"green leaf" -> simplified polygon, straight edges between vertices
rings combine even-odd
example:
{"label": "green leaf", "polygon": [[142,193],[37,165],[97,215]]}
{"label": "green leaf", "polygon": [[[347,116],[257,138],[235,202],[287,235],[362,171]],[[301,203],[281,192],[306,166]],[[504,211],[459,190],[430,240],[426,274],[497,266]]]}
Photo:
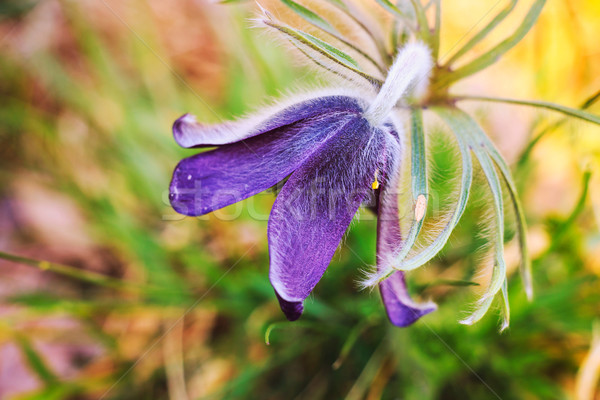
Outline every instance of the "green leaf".
{"label": "green leaf", "polygon": [[508,282],[506,278],[505,278],[502,285],[502,290],[501,292],[503,301],[502,304],[502,309],[503,321],[502,325],[500,329],[501,332],[508,328],[510,324],[510,307],[508,295]]}
{"label": "green leaf", "polygon": [[360,67],[356,61],[350,56],[342,51],[327,43],[309,34],[305,33],[301,33],[303,37],[315,45],[319,48],[323,49],[329,54],[333,55],[333,57],[340,61],[345,65],[349,67],[354,68],[358,70]]}
{"label": "green leaf", "polygon": [[296,43],[291,41],[292,45],[294,45],[298,51],[299,51],[316,65],[326,70],[331,73],[336,75],[351,82],[352,80],[351,78],[336,70],[329,67],[303,49],[300,45]]}
{"label": "green leaf", "polygon": [[376,279],[372,280],[373,283],[383,281],[393,274],[397,269],[396,265],[401,264],[412,249],[422,228],[429,198],[427,169],[426,160],[426,152],[425,137],[423,126],[422,110],[418,108],[412,110],[411,119],[411,169],[412,181],[413,213],[413,218],[409,232],[402,245],[402,250],[395,257],[394,263],[377,275]]}
{"label": "green leaf", "polygon": [[476,131],[479,141],[483,144],[498,167],[502,175],[508,189],[515,214],[517,226],[517,232],[521,256],[520,271],[527,297],[531,300],[533,297],[533,287],[531,267],[527,242],[527,225],[523,208],[518,196],[518,192],[509,167],[504,159],[491,140],[482,131]]}
{"label": "green leaf", "polygon": [[304,46],[309,49],[316,52],[357,75],[365,79],[374,86],[379,87],[384,83],[382,81],[363,72],[356,61],[352,57],[341,50],[305,32],[278,23],[271,19],[263,20],[266,25],[275,29],[287,36],[293,43],[300,46]]}
{"label": "green leaf", "polygon": [[[546,127],[540,132],[531,140],[529,142],[526,148],[522,152],[517,163],[518,167],[523,166],[528,159],[533,149],[539,141],[549,133],[558,128],[568,121],[568,117],[563,117],[563,118]],[[593,95],[584,101],[582,105],[578,108],[581,110],[584,110],[590,107],[597,102],[600,98],[600,90]]]}
{"label": "green leaf", "polygon": [[[379,35],[371,29],[357,16],[349,9],[343,1],[339,0],[326,0],[330,3],[336,7],[340,10],[356,24],[360,29],[364,31],[371,40],[375,46],[382,60],[384,60],[384,63],[391,63],[391,58],[386,48],[386,46],[380,34]],[[376,63],[375,63],[380,70],[383,69]],[[381,72],[385,74],[385,70]],[[357,48],[354,45],[353,48]]]}
{"label": "green leaf", "polygon": [[442,88],[447,86],[456,81],[464,78],[482,70],[493,64],[504,54],[511,49],[523,39],[536,22],[545,4],[546,0],[536,0],[523,21],[516,31],[510,36],[495,47],[481,56],[466,65],[459,68],[455,71],[446,73],[442,75],[437,83],[438,88]]}
{"label": "green leaf", "polygon": [[424,284],[419,285],[415,285],[416,289],[420,291],[424,291],[424,290],[429,288],[442,286],[463,287],[480,286],[479,283],[471,281],[464,280],[442,279],[438,279]]}
{"label": "green leaf", "polygon": [[478,96],[457,96],[455,100],[474,100],[505,103],[529,106],[548,109],[553,111],[562,113],[571,117],[577,118],[585,121],[600,125],[600,116],[595,115],[582,110],[572,108],[549,102],[529,100],[524,100],[505,98],[488,97]]}
{"label": "green leaf", "polygon": [[[432,54],[434,61],[437,61],[439,53],[440,42],[441,30],[441,0],[433,0],[427,5],[434,3],[435,5],[435,11],[434,28],[433,33],[431,37],[432,47]],[[427,10],[427,7],[424,9]]]}
{"label": "green leaf", "polygon": [[341,0],[326,0],[330,3],[334,5],[340,9],[346,11],[348,11],[348,8],[345,3]]}
{"label": "green leaf", "polygon": [[19,346],[27,362],[31,368],[44,383],[49,386],[56,384],[58,380],[55,374],[52,372],[43,359],[33,347],[27,338],[19,334],[16,339]]}
{"label": "green leaf", "polygon": [[563,243],[563,239],[569,234],[570,230],[575,223],[577,219],[584,210],[585,208],[585,203],[588,196],[589,188],[589,184],[591,179],[592,173],[589,169],[583,172],[582,181],[582,188],[577,202],[573,210],[565,220],[557,224],[553,231],[552,240],[550,247],[546,249],[545,254],[549,254],[554,251]]}
{"label": "green leaf", "polygon": [[452,64],[470,50],[482,40],[498,25],[510,14],[517,4],[518,0],[510,0],[510,3],[502,10],[480,31],[474,36],[448,60],[445,64],[450,65]]}
{"label": "green leaf", "polygon": [[423,123],[422,110],[418,108],[413,110],[412,109],[411,118],[411,144],[412,148],[411,161],[412,165],[411,169],[412,177],[413,200],[416,201],[419,195],[428,195],[428,184],[426,160],[426,152],[425,135],[423,127]]}
{"label": "green leaf", "polygon": [[305,20],[326,32],[331,33],[338,35],[339,33],[331,24],[321,17],[312,11],[301,5],[292,0],[279,0],[283,3]]}
{"label": "green leaf", "polygon": [[417,20],[420,33],[421,39],[433,47],[431,33],[429,29],[427,17],[425,13],[425,10],[422,5],[420,0],[411,0],[415,13]]}
{"label": "green leaf", "polygon": [[356,325],[350,332],[347,337],[339,354],[336,360],[332,365],[332,368],[335,370],[339,369],[342,364],[344,363],[353,347],[358,340],[361,334],[374,323],[370,320],[364,320]]}
{"label": "green leaf", "polygon": [[309,23],[335,38],[356,52],[363,57],[379,70],[384,75],[385,71],[372,57],[349,41],[344,38],[331,24],[317,14],[292,0],[279,0],[282,2]]}
{"label": "green leaf", "polygon": [[[398,264],[393,266],[395,269],[404,271],[413,270],[426,263],[438,254],[443,248],[464,212],[468,200],[473,177],[473,167],[470,152],[467,144],[463,137],[459,135],[455,135],[461,153],[462,163],[461,181],[459,191],[459,197],[455,208],[447,224],[433,242],[417,254],[407,260],[403,260]],[[435,106],[432,110],[441,115],[445,115],[449,112],[444,108]]]}
{"label": "green leaf", "polygon": [[472,324],[478,321],[487,311],[492,302],[487,299],[493,299],[496,294],[502,289],[502,285],[506,278],[506,265],[504,259],[504,214],[502,188],[494,165],[490,157],[481,142],[480,137],[485,134],[476,122],[467,114],[458,109],[451,109],[439,114],[450,128],[454,131],[456,135],[464,137],[478,160],[483,171],[491,191],[494,202],[495,224],[495,240],[494,244],[495,258],[491,281],[488,288],[482,297],[478,302],[479,306],[472,315],[460,322],[468,325]]}
{"label": "green leaf", "polygon": [[376,0],[377,3],[387,11],[394,15],[395,17],[400,18],[400,19],[405,18],[405,14],[394,4],[391,1],[387,0]]}

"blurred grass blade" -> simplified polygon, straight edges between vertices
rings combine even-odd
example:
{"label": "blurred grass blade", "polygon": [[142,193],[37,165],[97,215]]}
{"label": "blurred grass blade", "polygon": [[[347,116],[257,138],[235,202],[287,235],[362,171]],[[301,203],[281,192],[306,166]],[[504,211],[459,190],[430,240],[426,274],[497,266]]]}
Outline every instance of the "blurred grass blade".
{"label": "blurred grass blade", "polygon": [[341,0],[327,0],[327,1],[340,9],[345,11],[349,11],[347,5]]}
{"label": "blurred grass blade", "polygon": [[385,70],[368,54],[343,37],[332,25],[323,18],[314,12],[297,3],[292,0],[279,0],[296,13],[302,18],[309,23],[325,32],[355,51],[361,56],[371,63],[378,71],[385,75]]}
{"label": "blurred grass blade", "polygon": [[424,284],[416,285],[414,290],[423,291],[429,288],[440,287],[444,286],[459,287],[463,287],[480,286],[480,284],[476,282],[472,281],[464,280],[442,279],[438,279]]}
{"label": "blurred grass blade", "polygon": [[266,328],[265,333],[264,339],[266,345],[271,345],[270,341],[272,332],[276,329],[281,328],[291,329],[296,328],[312,328],[319,329],[320,327],[314,323],[308,322],[299,321],[295,321],[293,325],[288,322],[290,321],[286,321],[282,322],[278,322],[272,323]]}
{"label": "blurred grass blade", "polygon": [[474,47],[482,40],[506,18],[510,14],[517,4],[518,0],[510,0],[510,3],[494,17],[494,19],[488,23],[485,27],[474,36],[461,48],[452,56],[448,60],[445,64],[447,66],[452,64]]}
{"label": "blurred grass blade", "polygon": [[[403,260],[399,264],[394,266],[395,269],[406,271],[415,269],[429,261],[442,250],[465,210],[469,195],[473,177],[473,169],[470,151],[464,139],[464,135],[460,132],[455,132],[455,136],[461,153],[462,164],[461,181],[459,191],[459,197],[451,216],[447,224],[433,242],[417,254],[407,260]],[[431,108],[443,118],[450,112],[445,108],[436,107]]]}
{"label": "blurred grass blade", "polygon": [[16,335],[16,341],[22,353],[31,369],[46,386],[51,386],[58,383],[58,378],[47,365],[45,360],[40,356],[26,337],[22,335]]}
{"label": "blurred grass blade", "polygon": [[457,96],[456,100],[473,100],[495,102],[529,106],[543,108],[562,113],[571,117],[577,118],[585,121],[600,125],[600,116],[578,109],[571,108],[554,103],[542,101],[526,100],[478,96]]}
{"label": "blurred grass blade", "polygon": [[143,288],[133,284],[120,280],[92,272],[65,265],[32,259],[3,252],[0,252],[0,258],[5,260],[32,266],[44,271],[50,271],[65,276],[97,285],[115,289],[137,291],[143,290]]}
{"label": "blurred grass blade", "polygon": [[[432,37],[432,54],[434,62],[437,62],[439,54],[440,43],[441,37],[441,0],[431,0],[428,6],[435,3],[435,10],[434,27]],[[427,10],[427,7],[424,9]]]}
{"label": "blurred grass blade", "polygon": [[275,29],[289,38],[293,43],[301,46],[305,46],[309,49],[318,53],[328,59],[345,68],[355,74],[365,79],[374,86],[379,87],[384,83],[380,80],[367,74],[361,70],[358,64],[350,55],[311,35],[296,29],[278,23],[270,19],[266,19],[262,22],[270,27]]}
{"label": "blurred grass blade", "polygon": [[[389,351],[387,345],[388,338],[384,337],[375,349],[364,366],[358,377],[353,380],[353,386],[343,400],[359,400],[371,398],[367,392],[372,386],[376,379],[375,379],[378,372],[385,363],[387,358],[390,357]],[[341,399],[343,397],[337,397]]]}
{"label": "blurred grass blade", "polygon": [[406,17],[406,15],[394,4],[389,0],[376,0],[376,1],[380,6],[393,15],[397,18],[402,19]]}
{"label": "blurred grass blade", "polygon": [[363,332],[373,324],[368,320],[366,320],[359,323],[351,330],[346,339],[341,350],[339,355],[336,360],[332,365],[332,369],[337,370],[344,363],[348,356],[350,352]]}
{"label": "blurred grass blade", "polygon": [[[517,164],[520,167],[526,163],[533,149],[542,138],[549,133],[557,129],[569,120],[568,117],[563,117],[563,118],[550,125],[545,128],[530,141],[519,157]],[[593,95],[587,99],[582,104],[579,108],[581,110],[585,110],[590,107],[597,102],[600,98],[600,90]]]}
{"label": "blurred grass blade", "polygon": [[536,22],[545,4],[546,0],[536,0],[518,29],[509,37],[492,49],[466,65],[459,68],[455,71],[447,73],[440,77],[438,84],[438,88],[443,88],[456,81],[464,78],[482,70],[496,62],[500,57],[511,49],[523,39]]}
{"label": "blurred grass blade", "polygon": [[526,293],[529,300],[533,299],[533,287],[531,267],[531,262],[529,255],[527,240],[527,224],[523,208],[519,198],[517,189],[515,184],[509,167],[504,159],[493,143],[483,131],[477,131],[478,139],[485,147],[491,157],[499,169],[507,186],[515,214],[517,227],[517,234],[521,256],[520,271]]}
{"label": "blurred grass blade", "polygon": [[581,183],[582,187],[577,203],[567,218],[555,227],[550,248],[548,248],[546,252],[548,253],[554,250],[561,243],[563,238],[569,233],[570,229],[575,223],[577,219],[583,211],[585,207],[585,203],[588,196],[589,188],[589,184],[593,173],[589,170],[585,170],[583,174]]}

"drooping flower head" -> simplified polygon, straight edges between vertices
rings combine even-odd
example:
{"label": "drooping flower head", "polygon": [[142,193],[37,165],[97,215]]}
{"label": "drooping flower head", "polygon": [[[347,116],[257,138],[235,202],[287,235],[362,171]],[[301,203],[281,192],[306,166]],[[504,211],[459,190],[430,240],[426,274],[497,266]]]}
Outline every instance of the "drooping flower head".
{"label": "drooping flower head", "polygon": [[[177,212],[191,216],[202,215],[259,193],[288,178],[275,201],[269,220],[268,229],[270,260],[270,279],[284,313],[290,321],[299,318],[303,310],[303,303],[325,272],[347,228],[361,205],[375,197],[379,214],[378,259],[387,259],[401,243],[396,196],[401,163],[403,127],[390,112],[403,95],[411,93],[415,83],[426,79],[431,67],[429,49],[420,42],[405,46],[389,73],[388,79],[375,97],[366,97],[362,93],[349,90],[315,92],[276,107],[258,116],[232,123],[205,127],[188,114],[175,121],[174,134],[177,141],[183,147],[218,146],[213,150],[201,153],[180,162],[174,172],[170,190],[170,201]],[[391,322],[404,327],[434,309],[433,305],[420,306],[409,300],[402,271],[398,271],[379,285]]]}
{"label": "drooping flower head", "polygon": [[[536,0],[513,35],[471,61],[461,64],[462,58],[512,12],[516,2],[512,2],[453,54],[443,60],[439,57],[441,0],[428,1],[426,6],[417,0],[393,2],[377,1],[394,21],[391,33],[366,18],[352,0],[337,0],[319,6],[332,8],[330,15],[341,15],[338,21],[329,20],[293,0],[280,1],[311,27],[311,33],[279,21],[264,9],[258,24],[277,33],[309,60],[337,82],[332,89],[295,96],[253,117],[219,125],[202,125],[188,113],[176,121],[173,128],[176,141],[185,148],[217,147],[181,161],[174,172],[170,190],[171,203],[176,211],[189,216],[202,215],[244,199],[285,181],[272,209],[268,226],[270,265],[269,277],[284,313],[291,321],[299,318],[303,310],[303,302],[321,278],[353,217],[361,205],[367,203],[378,214],[377,266],[363,282],[364,286],[379,286],[389,318],[396,326],[406,326],[435,309],[434,303],[416,304],[408,296],[404,273],[424,265],[442,250],[466,209],[475,169],[481,169],[488,184],[493,215],[489,223],[489,251],[494,262],[491,277],[473,312],[461,322],[471,324],[482,318],[499,293],[503,298],[503,328],[508,327],[507,271],[504,259],[504,191],[508,192],[522,257],[520,268],[528,298],[532,296],[531,272],[527,251],[525,218],[509,167],[479,125],[455,105],[462,100],[500,101],[546,108],[599,124],[600,118],[585,112],[545,102],[451,95],[450,88],[453,83],[474,74],[492,64],[519,42],[536,22],[546,0]],[[461,168],[458,174],[458,194],[440,230],[419,249],[415,245],[430,210],[426,136],[423,120],[425,110],[441,119],[454,135],[451,145],[460,151]],[[399,217],[398,188],[402,185],[401,170],[403,154],[410,160],[410,185],[412,195],[407,232],[402,232]],[[366,41],[357,41],[340,32],[360,31]],[[434,8],[434,26],[428,26],[427,11]],[[403,118],[397,110],[404,107],[411,117]],[[391,37],[392,48],[385,38]]]}

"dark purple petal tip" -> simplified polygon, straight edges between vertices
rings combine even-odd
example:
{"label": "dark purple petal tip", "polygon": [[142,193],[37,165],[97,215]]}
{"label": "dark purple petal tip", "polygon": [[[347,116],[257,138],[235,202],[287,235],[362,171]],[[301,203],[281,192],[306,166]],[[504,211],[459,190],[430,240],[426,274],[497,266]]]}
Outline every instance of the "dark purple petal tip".
{"label": "dark purple petal tip", "polygon": [[290,302],[284,299],[275,291],[275,293],[279,302],[281,310],[282,310],[286,317],[290,321],[294,321],[300,318],[303,312],[304,307],[302,302]]}

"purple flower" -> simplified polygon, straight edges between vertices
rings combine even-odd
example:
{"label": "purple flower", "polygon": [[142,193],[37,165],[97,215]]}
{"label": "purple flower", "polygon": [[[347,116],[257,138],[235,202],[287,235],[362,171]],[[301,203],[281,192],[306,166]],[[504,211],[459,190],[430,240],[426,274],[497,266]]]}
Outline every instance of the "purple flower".
{"label": "purple flower", "polygon": [[[187,216],[199,216],[242,200],[265,190],[288,178],[277,197],[269,218],[268,235],[270,258],[270,280],[285,316],[292,321],[298,319],[303,311],[303,303],[323,275],[355,214],[361,205],[370,202],[378,212],[377,260],[379,268],[398,251],[401,244],[397,191],[400,175],[403,128],[392,111],[397,102],[416,88],[427,76],[431,57],[425,46],[417,43],[405,47],[391,68],[387,79],[376,96],[359,92],[334,90],[310,94],[269,110],[256,117],[220,125],[208,126],[197,123],[193,116],[186,114],[175,122],[173,128],[176,142],[186,148],[213,146],[217,148],[182,160],[174,171],[170,189],[170,201],[176,211]],[[436,308],[434,304],[416,304],[409,298],[403,272],[397,271],[379,285],[388,316],[394,325],[405,327]]]}

